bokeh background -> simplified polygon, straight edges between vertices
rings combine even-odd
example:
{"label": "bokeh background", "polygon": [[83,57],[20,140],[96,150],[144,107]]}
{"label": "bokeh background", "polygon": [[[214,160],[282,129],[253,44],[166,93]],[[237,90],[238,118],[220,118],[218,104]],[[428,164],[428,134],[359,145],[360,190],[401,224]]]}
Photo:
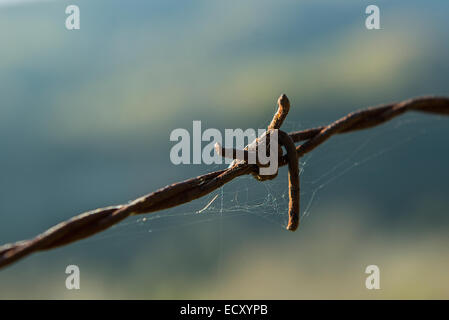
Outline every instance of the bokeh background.
{"label": "bokeh background", "polygon": [[[169,162],[170,132],[177,127],[191,130],[193,120],[201,120],[204,128],[262,128],[270,122],[278,95],[286,92],[293,106],[283,130],[291,131],[326,124],[355,109],[427,94],[449,95],[449,3],[445,1],[248,1],[98,0],[74,1],[0,1],[0,244],[30,238],[59,222],[90,209],[125,202],[171,183],[223,167],[219,165],[174,165]],[[209,196],[186,205],[144,217],[132,217],[106,232],[63,248],[33,255],[0,271],[0,298],[50,299],[107,298],[167,299],[254,298],[280,299],[351,298],[362,299],[449,298],[449,148],[449,119],[433,115],[409,114],[372,130],[334,137],[302,160],[302,224],[295,234],[284,230],[287,219],[287,172],[283,167],[277,180],[261,183],[244,176]],[[71,263],[81,267],[81,291],[65,289],[65,267]],[[76,3],[81,9],[81,30],[65,30],[65,7]],[[380,6],[382,30],[365,29],[365,7],[371,3]],[[371,264],[379,265],[381,290],[366,290],[364,269]],[[217,199],[204,212],[196,213],[217,195]]]}

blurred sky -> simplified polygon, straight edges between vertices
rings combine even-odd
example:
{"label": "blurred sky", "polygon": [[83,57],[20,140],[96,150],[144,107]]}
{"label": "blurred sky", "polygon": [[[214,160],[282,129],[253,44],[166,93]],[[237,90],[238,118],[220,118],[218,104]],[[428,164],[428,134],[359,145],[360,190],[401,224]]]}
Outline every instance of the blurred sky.
{"label": "blurred sky", "polygon": [[[284,0],[176,1],[172,0],[0,1],[0,244],[29,238],[59,222],[90,209],[125,202],[168,184],[223,167],[216,165],[171,165],[169,133],[175,128],[191,129],[193,120],[201,120],[204,128],[263,128],[270,122],[278,95],[286,93],[293,105],[283,130],[291,131],[325,124],[355,109],[427,94],[449,95],[449,26],[447,1],[376,1],[381,13],[381,30],[366,30],[365,23],[367,1],[302,1]],[[449,182],[448,118],[411,113],[370,131],[335,137],[302,160],[302,201],[303,223],[295,234],[283,230],[287,219],[287,174],[284,167],[275,181],[259,183],[245,176],[206,198],[144,218],[136,216],[97,236],[53,251],[36,254],[0,272],[0,298],[366,298],[449,298],[448,268]],[[366,265],[380,265],[382,290],[374,292],[364,289]],[[65,268],[69,264],[77,264],[81,270],[81,291],[65,290]],[[80,5],[81,30],[65,30],[65,7],[70,4]],[[218,199],[202,214],[194,214],[218,193]]]}

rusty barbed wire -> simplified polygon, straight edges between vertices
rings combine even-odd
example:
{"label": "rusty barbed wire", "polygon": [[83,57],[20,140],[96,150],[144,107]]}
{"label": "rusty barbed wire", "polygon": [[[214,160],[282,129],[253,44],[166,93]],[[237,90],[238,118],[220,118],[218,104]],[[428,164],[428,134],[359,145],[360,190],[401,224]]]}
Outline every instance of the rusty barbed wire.
{"label": "rusty barbed wire", "polygon": [[[238,177],[247,174],[252,174],[260,180],[266,180],[257,174],[259,168],[257,164],[249,164],[243,159],[236,159],[229,168],[209,173],[180,182],[169,185],[126,204],[107,207],[86,212],[54,226],[34,238],[0,246],[0,269],[34,252],[53,249],[91,236],[106,229],[132,215],[150,213],[178,206],[204,196],[221,187],[225,184]],[[392,103],[353,112],[328,125],[289,133],[283,144],[288,152],[284,155],[279,152],[280,158],[279,166],[289,165],[289,187],[290,191],[289,222],[287,229],[294,231],[299,223],[299,177],[297,173],[298,160],[304,155],[317,147],[334,135],[370,128],[381,124],[408,111],[416,111],[444,115],[449,115],[449,97],[420,97],[396,103]],[[285,119],[290,108],[290,103],[285,95],[281,95],[278,101],[279,108],[268,129],[279,129]],[[287,150],[291,149],[291,142],[295,143],[305,141],[296,148],[296,157]],[[296,169],[292,162],[296,160]],[[272,180],[276,175],[267,178]]]}

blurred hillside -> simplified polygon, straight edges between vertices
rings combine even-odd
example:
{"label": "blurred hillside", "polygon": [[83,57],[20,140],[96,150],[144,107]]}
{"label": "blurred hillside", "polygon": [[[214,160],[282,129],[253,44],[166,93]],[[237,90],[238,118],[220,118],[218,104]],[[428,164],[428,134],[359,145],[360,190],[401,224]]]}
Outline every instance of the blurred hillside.
{"label": "blurred hillside", "polygon": [[[219,1],[150,1],[0,1],[0,244],[25,239],[85,210],[125,202],[169,184],[225,166],[174,166],[169,162],[170,132],[177,128],[191,129],[193,120],[201,120],[204,128],[264,128],[271,119],[278,96],[285,91],[293,105],[284,128],[287,132],[325,124],[355,109],[427,94],[449,95],[449,26],[447,1],[376,1],[381,10],[381,30],[367,31],[364,23],[367,1]],[[447,250],[449,223],[449,148],[449,118],[411,113],[370,131],[335,137],[302,160],[302,211],[306,214],[298,231],[293,234],[283,230],[287,217],[287,174],[284,167],[276,181],[259,183],[246,176],[226,186],[208,211],[196,214],[214,195],[147,218],[135,217],[97,236],[63,248],[35,255],[0,272],[0,298],[431,298],[448,298],[449,286]],[[382,291],[372,292],[364,289],[365,267],[370,264],[380,265]],[[77,264],[81,270],[81,291],[74,292],[64,289],[66,265]],[[80,5],[81,30],[65,30],[65,7],[70,4]]]}

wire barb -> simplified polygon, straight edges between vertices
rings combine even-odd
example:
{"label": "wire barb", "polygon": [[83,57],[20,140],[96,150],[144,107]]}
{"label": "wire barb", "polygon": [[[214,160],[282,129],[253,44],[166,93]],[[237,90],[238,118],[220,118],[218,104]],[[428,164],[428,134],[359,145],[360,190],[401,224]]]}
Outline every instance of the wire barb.
{"label": "wire barb", "polygon": [[[127,204],[107,207],[83,213],[53,227],[32,239],[4,245],[0,247],[0,269],[35,252],[53,249],[89,237],[114,225],[132,215],[150,213],[178,206],[209,194],[237,177],[248,174],[255,174],[256,165],[249,164],[244,161],[237,160],[229,168],[213,172],[170,185],[137,199]],[[449,115],[449,97],[420,97],[400,102],[360,110],[349,114],[328,125],[287,134],[280,130],[279,141],[286,149],[287,153],[280,156],[279,166],[289,165],[289,222],[287,228],[294,231],[299,223],[299,186],[298,161],[302,156],[316,148],[334,135],[370,128],[381,124],[408,111],[414,111],[445,115]],[[290,103],[286,95],[281,95],[278,101],[278,109],[267,129],[280,129],[290,108]],[[295,148],[296,155],[292,152],[294,143],[305,141]],[[277,175],[267,177],[271,179]]]}

